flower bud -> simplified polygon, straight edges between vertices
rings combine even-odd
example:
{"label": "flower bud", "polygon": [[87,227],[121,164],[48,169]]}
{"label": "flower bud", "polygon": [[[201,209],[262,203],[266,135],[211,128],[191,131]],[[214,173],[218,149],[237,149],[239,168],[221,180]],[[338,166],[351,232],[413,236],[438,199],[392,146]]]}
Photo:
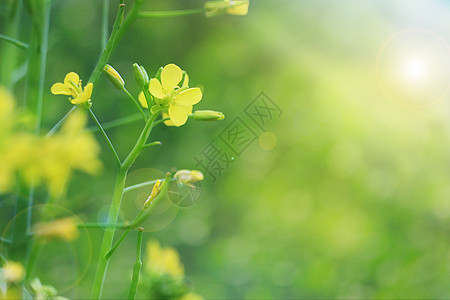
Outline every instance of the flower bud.
{"label": "flower bud", "polygon": [[205,13],[207,17],[212,17],[224,14],[235,15],[243,16],[248,14],[249,0],[218,0],[214,1],[210,1],[206,2],[205,7]]}
{"label": "flower bud", "polygon": [[125,83],[123,79],[117,71],[111,66],[107,64],[104,68],[104,71],[108,78],[111,82],[117,89],[122,90],[124,87]]}
{"label": "flower bud", "polygon": [[136,81],[140,87],[144,88],[148,87],[149,81],[148,75],[144,67],[141,66],[136,63],[133,64],[133,68],[134,76]]}
{"label": "flower bud", "polygon": [[188,170],[184,169],[176,172],[174,176],[178,183],[182,184],[189,185],[194,182],[201,181],[205,178],[202,172],[195,170]]}
{"label": "flower bud", "polygon": [[210,110],[197,110],[199,111],[195,111],[193,115],[194,119],[204,121],[216,121],[223,120],[225,117],[223,113],[221,112],[214,111]]}
{"label": "flower bud", "polygon": [[158,196],[161,191],[160,184],[161,186],[161,181],[158,179],[156,183],[154,185],[151,193],[147,200],[146,200],[144,204],[144,208],[148,207],[151,203],[153,199],[154,199]]}

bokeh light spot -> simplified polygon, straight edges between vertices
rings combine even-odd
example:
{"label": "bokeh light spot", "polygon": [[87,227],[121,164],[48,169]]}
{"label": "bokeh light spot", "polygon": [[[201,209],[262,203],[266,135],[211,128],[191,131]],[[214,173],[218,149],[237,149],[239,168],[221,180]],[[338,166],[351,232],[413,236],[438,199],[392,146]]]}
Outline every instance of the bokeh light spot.
{"label": "bokeh light spot", "polygon": [[268,151],[272,150],[276,147],[277,143],[277,139],[276,135],[271,132],[264,132],[259,138],[258,142],[261,148]]}

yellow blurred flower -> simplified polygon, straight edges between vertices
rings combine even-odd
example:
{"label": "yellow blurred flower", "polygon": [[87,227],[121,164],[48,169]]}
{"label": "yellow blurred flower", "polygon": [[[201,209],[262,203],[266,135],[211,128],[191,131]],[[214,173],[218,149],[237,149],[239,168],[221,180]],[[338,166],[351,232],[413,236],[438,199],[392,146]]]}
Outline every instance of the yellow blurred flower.
{"label": "yellow blurred flower", "polygon": [[55,95],[67,95],[73,98],[69,98],[70,102],[75,105],[86,105],[90,106],[91,102],[90,98],[92,93],[93,87],[93,83],[89,83],[82,89],[81,81],[78,74],[74,72],[70,72],[65,76],[64,83],[55,83],[51,88],[51,92]]}
{"label": "yellow blurred flower", "polygon": [[3,266],[2,273],[3,277],[5,281],[10,282],[17,283],[23,280],[25,273],[25,272],[24,268],[22,264],[18,262],[9,261]]}
{"label": "yellow blurred flower", "polygon": [[167,274],[171,275],[174,277],[184,277],[184,268],[180,261],[179,256],[177,252],[174,248],[168,247],[162,248],[158,241],[151,241],[147,243],[147,256],[146,269],[149,273],[158,275]]}
{"label": "yellow blurred flower", "polygon": [[34,227],[34,232],[37,237],[47,239],[60,239],[71,242],[79,237],[79,232],[77,227],[77,223],[75,219],[71,217],[69,217],[45,223],[43,222],[37,223]]}
{"label": "yellow blurred flower", "polygon": [[248,14],[249,6],[249,0],[224,0],[220,1],[209,1],[205,4],[206,16],[211,17],[219,15],[224,14],[236,15],[243,16]]}
{"label": "yellow blurred flower", "polygon": [[[149,83],[149,91],[154,98],[156,103],[162,107],[163,111],[163,118],[171,118],[163,123],[169,126],[181,126],[185,124],[188,118],[188,115],[192,113],[193,106],[202,100],[202,91],[198,88],[188,88],[189,78],[187,74],[185,75],[183,80],[183,71],[176,64],[168,64],[163,69],[161,73],[161,80],[154,78],[151,79]],[[143,107],[148,107],[142,92],[139,96],[139,101]],[[183,81],[180,87],[181,80]]]}
{"label": "yellow blurred flower", "polygon": [[102,168],[98,158],[100,150],[99,146],[92,135],[84,130],[87,120],[85,114],[79,111],[72,113],[60,131],[49,137],[36,136],[31,130],[28,131],[18,127],[21,116],[14,111],[14,101],[9,93],[0,86],[0,193],[10,191],[15,183],[17,172],[29,184],[45,184],[52,195],[58,195],[62,193],[74,170],[80,170],[92,174]]}
{"label": "yellow blurred flower", "polygon": [[177,299],[179,300],[204,300],[204,298],[202,296],[195,293],[188,293],[184,295],[181,297]]}

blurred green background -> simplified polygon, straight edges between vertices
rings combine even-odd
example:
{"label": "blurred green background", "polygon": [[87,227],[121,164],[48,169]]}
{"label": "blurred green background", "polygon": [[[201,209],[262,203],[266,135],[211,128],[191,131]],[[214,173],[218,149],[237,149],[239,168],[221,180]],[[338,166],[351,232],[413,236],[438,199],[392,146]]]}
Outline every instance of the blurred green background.
{"label": "blurred green background", "polygon": [[[223,122],[207,123],[191,121],[181,128],[159,127],[152,135],[152,140],[162,140],[163,146],[149,150],[133,166],[131,178],[138,181],[174,167],[197,169],[194,157],[223,131],[232,120],[245,114],[243,109],[263,91],[284,110],[282,116],[269,122],[265,129],[277,137],[276,146],[270,150],[259,139],[250,145],[214,183],[209,177],[203,182],[201,199],[194,205],[164,216],[155,227],[161,229],[144,235],[145,241],[157,238],[163,245],[175,247],[179,252],[189,280],[196,292],[209,299],[376,298],[448,298],[450,294],[450,139],[449,103],[450,55],[446,41],[450,41],[449,2],[442,0],[353,0],[333,1],[311,0],[253,0],[247,17],[223,16],[208,19],[201,15],[169,18],[140,19],[128,31],[109,62],[121,73],[133,95],[139,93],[130,67],[134,61],[144,66],[151,75],[168,63],[176,63],[189,73],[192,86],[204,86],[204,98],[195,108],[224,111],[226,118]],[[101,0],[61,0],[55,2],[52,12],[44,110],[45,127],[50,128],[71,106],[64,98],[50,95],[50,86],[70,71],[75,71],[86,80],[95,65],[100,49]],[[76,174],[63,205],[86,221],[103,220],[112,192],[115,174],[113,158],[100,136],[104,172],[98,177]],[[66,296],[77,298],[89,295],[102,233],[96,229],[84,234],[73,254],[74,264],[54,257],[49,267],[37,272],[48,278],[69,274],[81,281],[60,286]],[[135,236],[133,232],[110,263],[104,297],[114,298],[126,296],[135,255]],[[103,77],[93,100],[93,109],[103,123],[135,113],[133,105]],[[121,156],[125,155],[137,137],[141,124],[137,122],[108,131]],[[204,0],[149,0],[148,10],[184,9],[202,7]],[[116,11],[116,1],[111,1],[111,23]],[[16,93],[21,98],[20,81]],[[87,276],[81,276],[87,266]]]}

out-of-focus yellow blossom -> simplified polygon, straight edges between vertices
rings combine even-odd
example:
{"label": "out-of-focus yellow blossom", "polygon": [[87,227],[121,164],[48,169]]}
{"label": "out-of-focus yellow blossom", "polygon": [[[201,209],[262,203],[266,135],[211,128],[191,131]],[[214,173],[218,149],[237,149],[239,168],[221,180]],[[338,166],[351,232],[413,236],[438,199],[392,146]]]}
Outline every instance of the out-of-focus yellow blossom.
{"label": "out-of-focus yellow blossom", "polygon": [[243,16],[248,14],[249,6],[249,0],[224,0],[220,1],[208,1],[205,5],[206,16],[211,17],[223,14],[227,14],[234,15]]}
{"label": "out-of-focus yellow blossom", "polygon": [[41,222],[36,224],[34,227],[34,232],[37,237],[45,239],[61,239],[67,241],[73,241],[79,237],[79,232],[77,227],[77,223],[75,219],[71,217],[69,217],[46,223]]}
{"label": "out-of-focus yellow blossom", "polygon": [[69,299],[61,296],[57,296],[58,292],[57,291],[53,286],[49,285],[43,285],[39,279],[35,277],[30,283],[30,285],[33,290],[35,295],[35,299],[42,300],[50,299],[55,300],[67,300]]}
{"label": "out-of-focus yellow blossom", "polygon": [[204,300],[204,299],[201,295],[194,293],[188,293],[184,295],[181,297],[177,299],[179,300]]}
{"label": "out-of-focus yellow blossom", "polygon": [[3,277],[5,281],[10,282],[17,283],[23,280],[25,273],[25,272],[24,268],[22,264],[18,262],[9,261],[3,266],[2,273]]}
{"label": "out-of-focus yellow blossom", "polygon": [[174,176],[178,183],[187,185],[193,187],[191,183],[199,181],[201,181],[205,178],[202,172],[195,170],[188,170],[184,169],[176,172]]}
{"label": "out-of-focus yellow blossom", "polygon": [[[201,101],[203,95],[200,88],[188,88],[189,78],[186,73],[183,81],[183,71],[176,64],[168,64],[163,69],[161,73],[161,80],[156,78],[152,78],[149,83],[149,91],[155,99],[156,104],[162,108],[163,112],[163,118],[169,118],[171,119],[164,122],[167,126],[181,126],[185,124],[188,118],[188,115],[192,113],[193,107],[196,104]],[[148,107],[142,92],[139,96],[139,101],[143,107]]]}
{"label": "out-of-focus yellow blossom", "polygon": [[62,193],[74,170],[79,170],[92,174],[100,169],[101,165],[98,159],[100,148],[93,136],[84,130],[87,120],[84,112],[74,111],[58,133],[48,137],[37,136],[32,132],[17,128],[20,115],[14,112],[14,102],[11,95],[5,90],[0,87],[0,193],[10,191],[14,185],[17,172],[29,184],[45,184],[52,195],[58,195]]}
{"label": "out-of-focus yellow blossom", "polygon": [[158,241],[151,241],[147,243],[147,258],[146,269],[149,273],[159,275],[168,274],[174,277],[184,277],[184,268],[180,261],[179,256],[177,252],[174,248],[168,247],[162,248]]}
{"label": "out-of-focus yellow blossom", "polygon": [[151,204],[152,200],[155,199],[156,196],[158,196],[161,190],[160,187],[161,181],[158,179],[156,183],[154,185],[151,193],[148,199],[145,201],[144,206],[145,207],[150,204]]}
{"label": "out-of-focus yellow blossom", "polygon": [[64,83],[55,83],[51,88],[51,92],[55,95],[67,95],[72,97],[68,100],[75,105],[86,105],[89,107],[91,104],[91,100],[90,98],[92,93],[93,87],[93,83],[89,83],[82,89],[82,83],[80,79],[78,74],[74,72],[70,72],[65,76]]}

